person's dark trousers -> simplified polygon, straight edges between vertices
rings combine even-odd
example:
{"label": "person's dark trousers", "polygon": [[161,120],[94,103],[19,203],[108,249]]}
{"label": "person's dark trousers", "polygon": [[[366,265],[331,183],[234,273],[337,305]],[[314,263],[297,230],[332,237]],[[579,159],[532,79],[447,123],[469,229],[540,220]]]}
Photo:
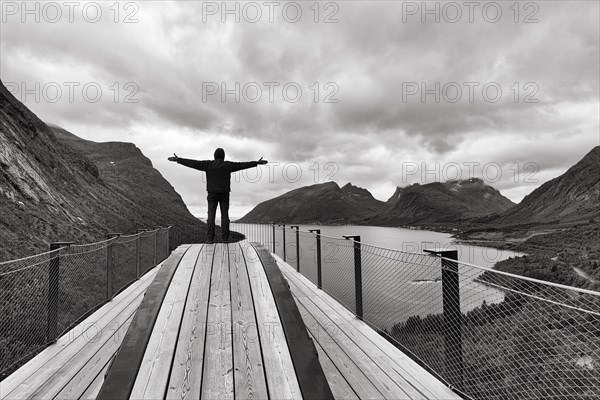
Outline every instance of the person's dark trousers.
{"label": "person's dark trousers", "polygon": [[230,222],[228,213],[229,207],[229,193],[208,193],[207,199],[208,203],[207,239],[207,241],[214,241],[215,233],[215,219],[217,206],[219,206],[221,211],[221,222],[222,238],[224,242],[228,241],[230,233]]}

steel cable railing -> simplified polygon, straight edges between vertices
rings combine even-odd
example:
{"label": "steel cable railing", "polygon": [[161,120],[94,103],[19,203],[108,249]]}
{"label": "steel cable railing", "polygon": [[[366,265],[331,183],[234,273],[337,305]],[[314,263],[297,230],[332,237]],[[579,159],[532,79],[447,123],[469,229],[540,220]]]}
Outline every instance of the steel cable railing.
{"label": "steel cable railing", "polygon": [[2,379],[22,365],[58,338],[149,270],[169,256],[169,227],[125,236],[111,233],[108,239],[95,243],[81,245],[65,243],[52,243],[51,248],[58,247],[50,252],[0,263],[0,378]]}
{"label": "steel cable railing", "polygon": [[[299,271],[316,284],[319,260],[321,265],[322,289],[449,385],[467,397],[481,399],[600,399],[600,293],[516,275],[459,261],[456,250],[434,250],[429,254],[399,251],[344,239],[320,235],[321,259],[316,256],[317,234],[280,226],[244,224],[235,224],[234,229],[246,235],[249,241],[259,242],[298,269],[297,242],[299,246]],[[359,251],[358,259],[353,257],[353,251]]]}

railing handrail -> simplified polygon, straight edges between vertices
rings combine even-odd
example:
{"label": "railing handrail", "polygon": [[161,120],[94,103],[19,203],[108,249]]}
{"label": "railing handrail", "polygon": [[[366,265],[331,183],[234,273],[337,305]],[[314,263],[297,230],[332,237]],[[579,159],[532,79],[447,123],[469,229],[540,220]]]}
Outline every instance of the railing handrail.
{"label": "railing handrail", "polygon": [[[170,226],[152,230],[147,231],[139,232],[135,234],[119,236],[119,237],[116,236],[109,239],[106,239],[95,242],[90,243],[78,244],[74,244],[70,247],[80,247],[98,245],[104,244],[115,240],[120,237],[125,238],[137,236],[146,233],[150,232],[155,233],[159,231],[164,229],[169,230],[172,228],[172,224]],[[19,262],[28,260],[37,257],[45,256],[54,253],[60,252],[62,249],[57,249],[48,251],[20,258],[8,260],[0,262],[0,267],[7,264]]]}
{"label": "railing handrail", "polygon": [[1,262],[0,263],[0,267],[6,264],[24,261],[37,257],[39,257],[49,255],[53,253],[56,253],[60,251],[60,249],[54,249],[56,250],[52,250],[32,255],[21,258],[9,260]]}
{"label": "railing handrail", "polygon": [[[600,297],[600,292],[595,291],[587,289],[579,288],[567,285],[541,280],[534,278],[528,277],[521,275],[511,274],[511,273],[487,267],[485,267],[458,260],[450,260],[464,265],[491,272],[496,273],[513,278],[520,279],[539,284],[547,285],[566,290],[576,291],[584,294],[588,294]],[[444,257],[439,257],[440,259],[449,260],[448,258]]]}
{"label": "railing handrail", "polygon": [[102,240],[97,242],[80,244],[73,244],[69,246],[73,248],[89,247],[97,245],[101,245],[109,243],[116,240],[117,238],[117,236],[115,236],[108,239]]}
{"label": "railing handrail", "polygon": [[[551,286],[565,290],[568,290],[600,297],[600,292],[592,290],[575,287],[537,279],[494,269],[458,260],[452,260],[444,257],[434,256],[430,257],[435,257],[449,261],[453,261],[464,265],[493,273],[499,274],[513,278],[525,280],[534,283]],[[427,254],[388,248],[363,242],[361,240],[360,244],[387,251],[390,251],[404,254],[420,256],[424,256]],[[327,238],[340,241],[344,241],[346,240],[340,237],[335,237],[319,234],[320,238]],[[235,223],[237,224],[254,225],[262,225],[269,226],[273,224],[270,224]],[[310,233],[316,236],[317,234],[311,232],[298,229],[299,232]],[[284,226],[283,229],[288,229],[290,226]],[[348,248],[352,247],[350,244]],[[280,224],[274,224],[280,226]]]}

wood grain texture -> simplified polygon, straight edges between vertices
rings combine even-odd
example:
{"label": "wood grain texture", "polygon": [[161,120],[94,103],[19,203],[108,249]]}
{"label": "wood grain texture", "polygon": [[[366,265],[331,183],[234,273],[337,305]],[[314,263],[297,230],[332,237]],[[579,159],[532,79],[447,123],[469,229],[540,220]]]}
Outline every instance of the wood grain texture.
{"label": "wood grain texture", "polygon": [[342,348],[338,345],[333,337],[329,334],[328,329],[331,329],[320,324],[300,302],[298,302],[298,308],[311,334],[321,345],[324,351],[350,385],[359,398],[363,399],[381,399],[385,397],[369,379],[362,370]]}
{"label": "wood grain texture", "polygon": [[[65,384],[60,383],[57,387],[62,386],[62,389],[56,394],[56,398],[63,399],[77,399],[85,393],[91,382],[95,381],[99,374],[106,369],[110,361],[119,348],[121,341],[127,331],[135,313],[135,309],[130,312],[124,313],[120,318],[124,318],[129,314],[127,320],[118,327],[106,342],[89,360],[83,367],[79,368],[71,363],[63,367],[72,371],[76,371],[76,374]],[[39,397],[46,398],[52,397],[50,393],[44,393]],[[117,328],[116,324],[109,328]]]}
{"label": "wood grain texture", "polygon": [[66,383],[72,378],[107,341],[110,331],[123,324],[126,320],[122,315],[131,315],[140,303],[144,292],[151,281],[152,274],[147,279],[121,293],[123,297],[118,296],[106,305],[112,306],[104,313],[94,314],[80,324],[41,354],[25,366],[29,377],[11,391],[7,391],[2,395],[7,399],[16,399],[38,397],[42,394],[47,397],[59,392]]}
{"label": "wood grain texture", "polygon": [[235,390],[236,399],[263,399],[268,398],[268,394],[262,358],[260,343],[254,309],[254,305],[245,261],[242,255],[240,246],[236,244],[229,244],[228,249],[228,256],[231,284],[231,299],[232,313]]}
{"label": "wood grain texture", "polygon": [[240,245],[247,265],[251,289],[254,302],[261,344],[269,394],[272,399],[301,399],[302,396],[289,350],[275,303],[266,275],[257,253],[247,242],[241,242]]}
{"label": "wood grain texture", "polygon": [[424,398],[423,394],[419,392],[413,387],[401,376],[381,362],[380,354],[370,341],[358,336],[352,327],[342,319],[329,307],[321,301],[313,301],[310,290],[302,288],[291,272],[288,277],[290,288],[293,292],[301,292],[305,290],[305,296],[298,299],[303,305],[321,325],[334,327],[331,334],[333,338],[359,367],[384,396],[386,398],[405,399]]}
{"label": "wood grain texture", "polygon": [[311,335],[317,349],[319,355],[319,359],[326,377],[329,383],[330,387],[335,399],[354,400],[359,398],[356,393],[349,384],[339,370],[331,360],[317,340]]}
{"label": "wood grain texture", "polygon": [[[75,353],[88,342],[83,335],[87,335],[86,328],[92,326],[102,327],[108,325],[119,311],[123,309],[141,293],[146,289],[158,271],[158,266],[116,296],[113,300],[107,303],[61,337],[52,345],[48,347],[0,383],[0,398],[19,398],[18,394],[13,392],[18,387],[28,381],[28,386],[32,386],[30,382],[34,375],[39,378],[41,374],[47,379],[52,373],[61,367],[53,361],[51,368],[46,365],[64,351]],[[37,382],[42,382],[40,378]]]}
{"label": "wood grain texture", "polygon": [[207,321],[208,305],[210,290],[211,275],[213,264],[214,246],[205,245],[200,253],[192,279],[181,326],[180,334],[176,349],[171,375],[168,387],[167,398],[172,399],[200,399],[204,352],[204,347]]}
{"label": "wood grain texture", "polygon": [[164,299],[151,335],[130,396],[131,399],[162,399],[166,392],[171,367],[183,314],[185,302],[193,273],[202,245],[192,245],[182,258],[169,286]]}
{"label": "wood grain texture", "polygon": [[382,370],[395,381],[409,394],[414,398],[443,399],[459,399],[461,398],[431,374],[384,338],[364,322],[359,320],[348,310],[303,276],[299,274],[290,266],[282,261],[279,257],[275,256],[279,266],[288,279],[296,284],[293,292],[298,293],[298,297],[310,298],[335,325],[355,343],[359,344]]}
{"label": "wood grain texture", "polygon": [[225,247],[221,244],[216,244],[215,250],[210,291],[210,297],[208,310],[202,380],[201,399],[234,399],[234,394],[231,323],[231,306],[229,272],[225,251]]}
{"label": "wood grain texture", "polygon": [[101,388],[104,381],[104,377],[112,361],[112,357],[107,364],[103,369],[94,379],[88,386],[84,392],[83,392],[79,398],[81,400],[95,400]]}

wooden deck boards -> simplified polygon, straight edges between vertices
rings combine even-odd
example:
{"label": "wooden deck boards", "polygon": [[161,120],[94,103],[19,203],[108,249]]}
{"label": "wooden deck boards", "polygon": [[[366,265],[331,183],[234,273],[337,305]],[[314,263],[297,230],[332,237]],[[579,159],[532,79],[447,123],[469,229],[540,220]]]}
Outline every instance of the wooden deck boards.
{"label": "wooden deck boards", "polygon": [[167,387],[169,374],[164,371],[170,371],[186,299],[194,270],[202,245],[192,245],[183,257],[174,275],[163,302],[148,344],[130,397],[134,399],[146,399],[163,398]]}
{"label": "wooden deck boards", "polygon": [[270,398],[275,399],[302,399],[301,393],[279,316],[266,275],[259,258],[254,249],[248,243],[242,246],[244,259],[246,263],[255,307],[266,377]]}
{"label": "wooden deck boards", "polygon": [[[161,398],[180,399],[216,398],[223,399],[303,399],[302,388],[292,352],[294,339],[287,338],[278,305],[266,273],[274,269],[280,275],[274,263],[265,270],[261,258],[266,254],[260,249],[261,255],[247,242],[225,244],[189,245],[177,250],[178,263],[154,312],[153,324],[143,327],[148,332],[146,346],[138,346],[140,368],[133,374],[128,398],[143,399]],[[275,256],[277,264],[287,281],[297,308],[317,351],[324,375],[335,398],[455,399],[459,397],[328,295]],[[135,340],[138,327],[132,320],[139,317],[137,310],[143,308],[144,294],[158,272],[156,268],[129,287],[71,331],[0,384],[0,398],[96,398],[105,388],[105,376],[119,347],[129,334]],[[97,341],[87,341],[81,328],[93,323],[107,330]]]}
{"label": "wooden deck boards", "polygon": [[229,270],[224,246],[216,246],[214,257],[210,290],[210,301],[208,310],[204,356],[205,361],[202,377],[202,393],[201,398],[212,399],[233,399],[234,395],[231,317],[231,298],[230,293]]}
{"label": "wooden deck boards", "polygon": [[[150,333],[139,370],[135,377],[128,397],[132,399],[173,398],[179,399],[216,398],[221,399],[302,398],[295,369],[270,286],[259,258],[249,243],[192,245],[181,260],[160,306],[156,311],[156,322]],[[119,393],[123,388],[117,379],[102,386],[100,393]],[[136,355],[119,352],[119,357],[136,359]],[[139,338],[135,331],[126,333]]]}
{"label": "wooden deck boards", "polygon": [[210,250],[207,246],[201,253],[197,261],[186,303],[173,365],[168,388],[167,398],[176,399],[200,399],[201,379],[203,368],[205,333],[205,325],[207,318],[211,277],[213,265],[214,247]]}
{"label": "wooden deck boards", "polygon": [[[413,399],[460,399],[460,397],[444,385],[432,375],[382,337],[364,322],[359,320],[349,311],[278,257],[274,256],[282,271],[288,280],[292,293],[295,297],[307,325],[312,335],[316,337],[323,351],[359,397],[370,397],[376,395],[370,391],[373,385],[385,397]],[[335,381],[329,383],[333,390],[338,386],[342,388],[337,393],[346,393],[347,389],[337,377]],[[336,374],[330,369],[326,376]],[[354,364],[362,374],[357,373]],[[369,383],[364,382],[365,376]]]}
{"label": "wooden deck boards", "polygon": [[251,399],[255,398],[262,399],[268,398],[268,390],[263,365],[263,359],[255,313],[255,307],[246,266],[240,246],[235,246],[229,249],[228,256],[230,269],[233,342],[233,355],[235,362],[234,374],[236,399]]}
{"label": "wooden deck boards", "polygon": [[126,289],[60,338],[52,345],[47,348],[0,383],[0,399],[51,398],[75,398],[93,393],[92,385],[105,370],[127,328],[132,316],[143,297],[145,291],[160,268],[156,267]]}

